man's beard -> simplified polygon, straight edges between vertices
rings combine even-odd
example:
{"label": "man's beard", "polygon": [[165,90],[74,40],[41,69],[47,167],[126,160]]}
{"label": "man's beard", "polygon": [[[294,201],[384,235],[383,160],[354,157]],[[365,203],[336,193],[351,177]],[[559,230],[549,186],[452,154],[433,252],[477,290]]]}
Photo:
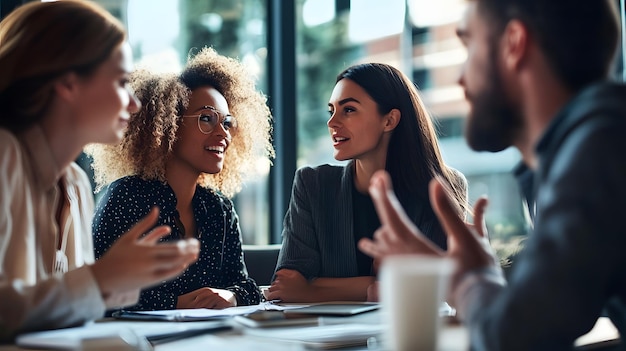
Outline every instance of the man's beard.
{"label": "man's beard", "polygon": [[516,136],[522,124],[522,118],[520,112],[515,108],[506,94],[503,82],[501,76],[498,71],[494,52],[491,56],[491,63],[487,72],[487,88],[470,96],[472,108],[466,124],[465,134],[468,145],[474,150],[496,152],[504,150],[513,144],[513,140]]}

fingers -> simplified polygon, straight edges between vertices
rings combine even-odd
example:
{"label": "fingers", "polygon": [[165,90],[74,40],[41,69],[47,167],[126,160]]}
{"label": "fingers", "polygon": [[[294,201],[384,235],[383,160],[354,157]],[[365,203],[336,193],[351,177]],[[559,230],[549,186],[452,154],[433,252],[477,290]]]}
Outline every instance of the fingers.
{"label": "fingers", "polygon": [[155,255],[152,263],[151,261],[153,270],[167,270],[173,267],[180,267],[182,266],[187,267],[197,259],[197,256],[192,253],[183,253],[166,257]]}
{"label": "fingers", "polygon": [[388,225],[396,235],[403,236],[412,232],[416,232],[416,228],[408,218],[393,190],[390,177],[386,171],[381,170],[374,173],[370,181],[369,191],[372,197],[378,215],[383,226]]}
{"label": "fingers", "polygon": [[282,282],[281,282],[277,279],[272,282],[272,283],[269,288],[264,291],[264,295],[268,301],[275,300],[282,300],[282,293],[281,295],[282,287]]}
{"label": "fingers", "polygon": [[168,260],[179,257],[191,257],[199,255],[200,245],[198,240],[194,238],[189,238],[171,242],[161,243],[157,245],[143,245],[135,249],[138,250],[146,250],[149,256],[162,260]]}
{"label": "fingers", "polygon": [[468,235],[472,236],[471,233],[467,228],[463,220],[459,218],[457,208],[451,203],[447,193],[441,180],[437,177],[429,183],[429,192],[432,206],[444,229],[444,230],[448,236],[459,242],[460,245],[468,240]]}
{"label": "fingers", "polygon": [[198,240],[194,238],[186,239],[171,242],[163,243],[156,245],[136,245],[134,249],[139,255],[139,250],[142,250],[142,252],[146,253],[146,256],[158,260],[166,261],[182,257],[194,257],[198,255],[200,249]]}
{"label": "fingers", "polygon": [[194,306],[197,308],[220,309],[226,307],[227,302],[216,293],[212,292],[208,287],[205,291],[204,288],[199,295],[194,299]]}
{"label": "fingers", "polygon": [[156,243],[163,237],[167,235],[171,232],[171,228],[166,225],[162,225],[164,226],[159,226],[153,229],[149,232],[145,236],[138,239],[138,241],[145,244],[149,244],[151,245]]}
{"label": "fingers", "polygon": [[162,226],[155,227],[155,228],[151,230],[144,236],[137,240],[145,244],[154,244],[159,241],[159,239],[168,234],[172,231],[170,227],[166,225],[162,225]]}
{"label": "fingers", "polygon": [[367,289],[367,301],[370,302],[378,302],[379,300],[379,283],[377,282],[373,282],[375,283],[370,284]]}
{"label": "fingers", "polygon": [[220,289],[213,289],[208,287],[204,287],[178,297],[179,301],[178,307],[183,308],[198,308],[221,309],[234,306],[232,302],[229,301],[218,292]]}
{"label": "fingers", "polygon": [[[196,239],[189,239],[187,240],[182,240],[174,244],[163,244],[150,247],[146,247],[142,248],[150,251],[148,257],[152,257],[151,268],[155,274],[159,279],[169,279],[171,274],[177,275],[181,273],[191,264],[197,260],[199,252],[199,245]],[[181,248],[180,242],[186,242],[189,241],[190,243]]]}
{"label": "fingers", "polygon": [[478,233],[482,237],[486,237],[487,233],[486,225],[484,216],[485,214],[486,208],[488,204],[488,199],[482,195],[477,201],[474,206],[474,227]]}
{"label": "fingers", "polygon": [[267,301],[275,300],[282,300],[281,296],[280,295],[280,290],[275,290],[269,289],[265,295]]}
{"label": "fingers", "polygon": [[358,248],[364,253],[371,257],[376,258],[383,256],[383,254],[376,243],[368,238],[362,238],[358,243]]}
{"label": "fingers", "polygon": [[127,241],[135,241],[152,228],[157,223],[159,211],[158,207],[153,207],[147,215],[130,229],[127,233],[120,238],[120,240]]}

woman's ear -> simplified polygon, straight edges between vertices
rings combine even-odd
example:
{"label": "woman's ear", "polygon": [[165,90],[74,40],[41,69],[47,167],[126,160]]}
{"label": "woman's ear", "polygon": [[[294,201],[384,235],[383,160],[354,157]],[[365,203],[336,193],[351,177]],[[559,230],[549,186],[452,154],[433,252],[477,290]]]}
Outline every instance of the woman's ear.
{"label": "woman's ear", "polygon": [[70,72],[61,76],[55,81],[54,86],[55,91],[58,96],[63,99],[68,101],[72,101],[76,99],[77,93],[79,90],[78,84],[79,82],[78,76],[74,72]]}
{"label": "woman's ear", "polygon": [[385,127],[384,131],[387,132],[391,131],[395,129],[399,123],[401,118],[401,114],[400,110],[394,108],[389,112],[385,115]]}

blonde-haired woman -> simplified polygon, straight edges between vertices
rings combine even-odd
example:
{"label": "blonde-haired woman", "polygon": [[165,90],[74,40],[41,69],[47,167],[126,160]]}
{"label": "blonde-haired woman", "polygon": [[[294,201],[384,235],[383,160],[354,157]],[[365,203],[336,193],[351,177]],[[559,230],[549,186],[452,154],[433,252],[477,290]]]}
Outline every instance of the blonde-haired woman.
{"label": "blonde-haired woman", "polygon": [[132,57],[122,25],[102,8],[90,2],[65,0],[57,2],[33,2],[19,7],[0,22],[0,190],[0,336],[0,341],[9,340],[21,332],[70,326],[103,316],[106,309],[136,303],[140,288],[174,277],[197,258],[198,242],[193,238],[183,244],[155,245],[159,238],[170,231],[166,226],[160,226],[143,236],[155,224],[158,211],[149,211],[137,225],[133,221],[109,251],[95,264],[90,224],[93,213],[93,196],[87,176],[73,161],[87,143],[100,142],[109,143],[121,140],[128,116],[139,109],[138,102],[126,85],[132,66]]}
{"label": "blonde-haired woman", "polygon": [[257,285],[247,274],[243,260],[240,229],[237,216],[230,198],[240,190],[244,176],[252,174],[256,158],[272,158],[273,150],[270,140],[270,112],[266,105],[264,96],[257,91],[252,78],[238,61],[220,55],[210,48],[205,48],[191,58],[180,76],[153,74],[147,71],[136,71],[131,78],[131,84],[143,105],[140,112],[132,116],[122,142],[117,146],[104,146],[91,149],[97,181],[100,185],[111,183],[97,207],[93,228],[97,257],[103,255],[129,224],[146,213],[153,205],[161,208],[159,224],[172,226],[172,234],[162,239],[166,241],[196,237],[201,243],[200,258],[177,279],[142,292],[139,303],[131,309],[148,310],[183,308],[221,308],[259,303],[261,295]]}

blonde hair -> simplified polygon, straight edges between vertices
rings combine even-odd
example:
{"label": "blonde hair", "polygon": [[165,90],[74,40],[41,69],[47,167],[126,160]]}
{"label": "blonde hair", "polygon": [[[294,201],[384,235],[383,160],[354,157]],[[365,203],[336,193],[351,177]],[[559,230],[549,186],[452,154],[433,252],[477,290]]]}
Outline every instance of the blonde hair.
{"label": "blonde hair", "polygon": [[9,14],[0,24],[0,126],[15,132],[28,128],[42,118],[54,95],[53,84],[56,79],[66,73],[73,72],[86,77],[108,58],[111,54],[125,39],[125,30],[121,23],[105,10],[95,3],[84,1],[65,0],[56,2],[32,2],[18,8]]}
{"label": "blonde hair", "polygon": [[182,114],[187,107],[191,91],[202,86],[212,86],[224,96],[229,106],[230,112],[236,117],[238,126],[227,152],[222,171],[215,174],[201,173],[197,183],[204,187],[216,189],[230,198],[240,191],[245,177],[256,174],[256,161],[260,158],[268,161],[274,157],[274,150],[270,140],[271,128],[271,115],[264,96],[256,88],[252,78],[239,61],[220,55],[211,48],[205,48],[189,59],[186,67],[180,76],[169,74],[154,74],[144,70],[139,70],[132,73],[130,83],[142,105],[141,110],[132,116],[122,141],[117,145],[91,145],[85,150],[94,158],[93,167],[98,188],[124,176],[137,175],[144,179],[157,179],[165,182],[165,163],[173,148]]}

